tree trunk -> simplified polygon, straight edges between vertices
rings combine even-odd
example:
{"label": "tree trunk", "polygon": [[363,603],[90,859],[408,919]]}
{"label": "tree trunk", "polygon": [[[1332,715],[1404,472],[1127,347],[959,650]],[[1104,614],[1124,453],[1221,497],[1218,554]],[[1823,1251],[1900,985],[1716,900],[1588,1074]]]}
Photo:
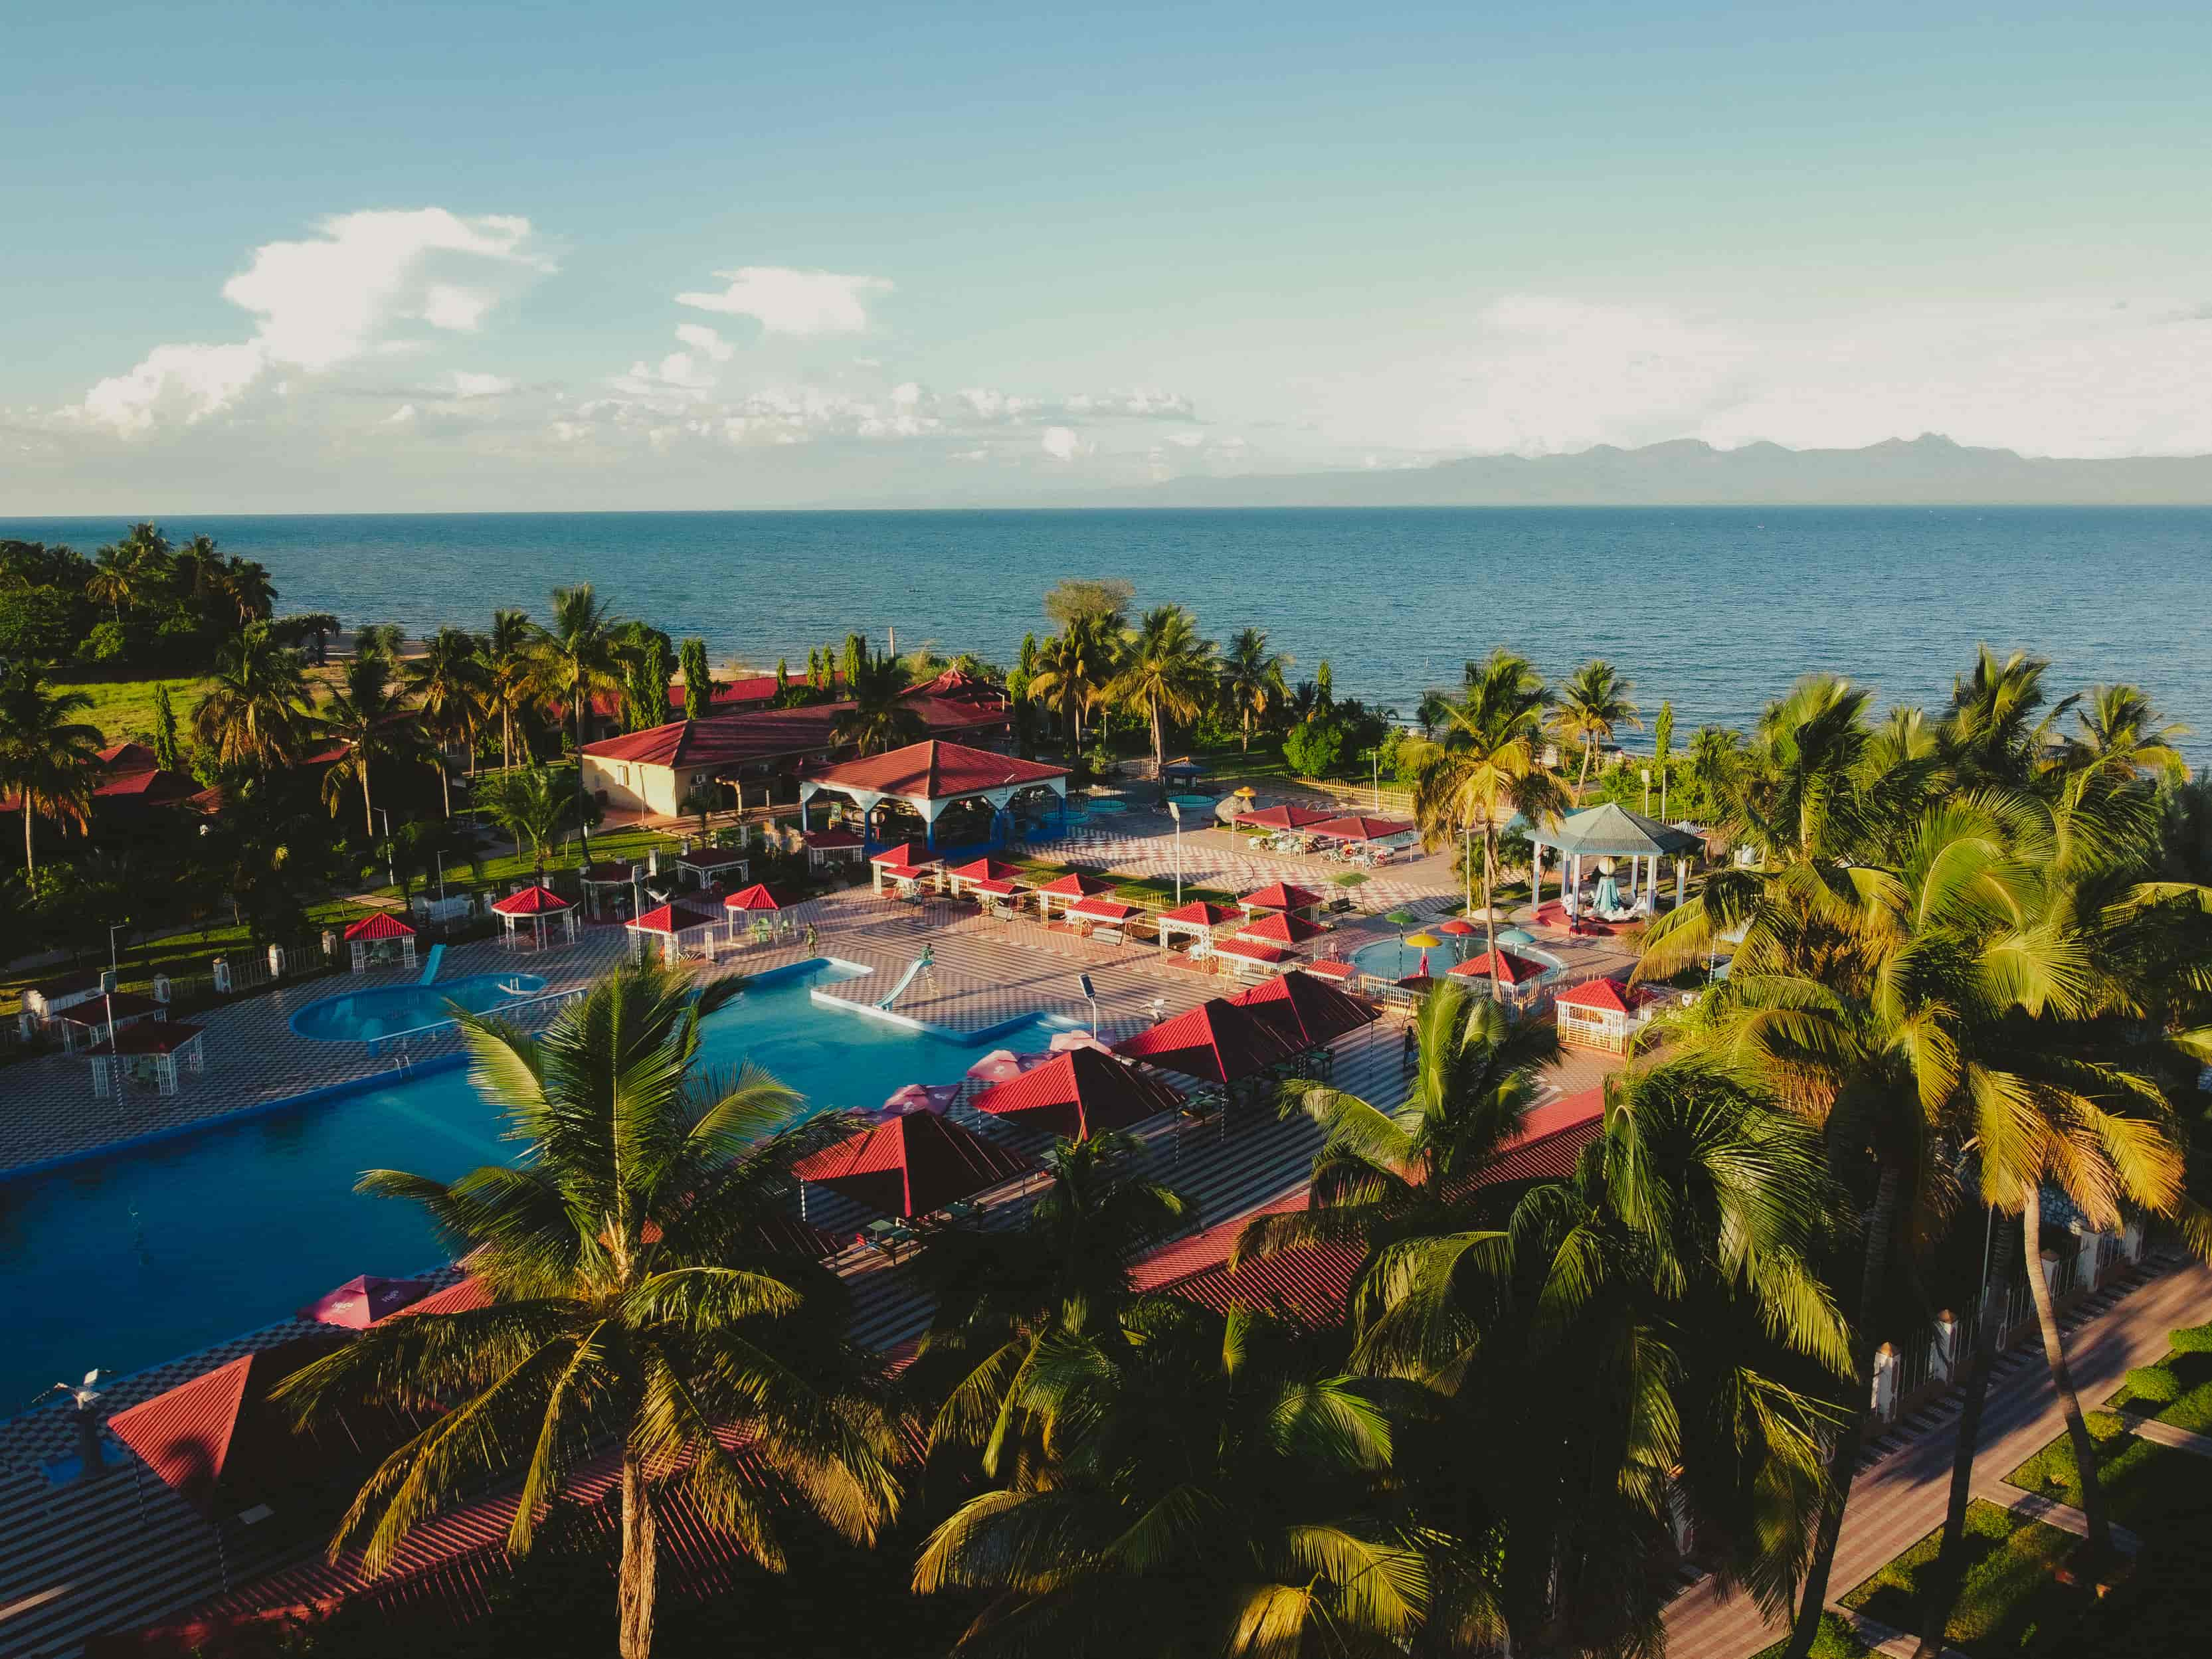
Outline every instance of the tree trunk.
{"label": "tree trunk", "polygon": [[1156,775],[1164,768],[1164,732],[1161,707],[1155,702],[1151,712],[1152,735],[1156,764]]}
{"label": "tree trunk", "polygon": [[1808,1659],[1819,1631],[1834,1557],[1869,1406],[1877,1343],[1874,1340],[1874,1321],[1901,1196],[1902,1173],[1893,1165],[1882,1170],[1866,1241],[1859,1310],[1853,1334],[1854,1393],[1846,1402],[1847,1415],[1831,1452],[1827,1483],[1812,1553],[1784,1659]]}
{"label": "tree trunk", "polygon": [[1491,992],[1493,1002],[1502,1002],[1503,999],[1497,956],[1492,842],[1493,830],[1486,820],[1484,841],[1483,878],[1486,947],[1490,954]]}
{"label": "tree trunk", "polygon": [[438,764],[441,775],[443,817],[449,819],[452,816],[450,797],[450,779],[446,757],[441,750],[439,757]]}
{"label": "tree trunk", "polygon": [[652,1645],[656,1585],[656,1523],[641,1462],[626,1451],[623,1466],[622,1508],[623,1534],[618,1585],[618,1651],[622,1659],[649,1659]]}
{"label": "tree trunk", "polygon": [[2041,1267],[2039,1191],[2031,1192],[2022,1211],[2023,1246],[2029,1285],[2047,1363],[2064,1418],[2082,1489],[2082,1508],[2087,1521],[2090,1571],[2101,1576],[2112,1559],[2111,1535],[2093,1439],[2088,1433],[2057,1324],[2051,1291]]}
{"label": "tree trunk", "polygon": [[22,808],[24,825],[25,869],[27,880],[35,873],[33,841],[33,816],[28,789],[25,788],[22,797]]}
{"label": "tree trunk", "polygon": [[1956,1434],[1948,1509],[1939,1554],[1932,1570],[1919,1640],[1912,1659],[1941,1659],[1949,1619],[1960,1594],[1965,1570],[1964,1533],[1980,1431],[2002,1317],[2004,1299],[2002,1275],[1991,1272],[1979,1312],[1975,1344],[1963,1382],[1963,1400]]}
{"label": "tree trunk", "polygon": [[1242,746],[1243,751],[1248,754],[1252,728],[1252,714],[1251,710],[1248,705],[1243,712],[1243,728]]}
{"label": "tree trunk", "polygon": [[375,834],[375,824],[370,790],[370,781],[367,759],[364,756],[361,758],[362,770],[362,784],[364,804],[365,829],[373,847]]}

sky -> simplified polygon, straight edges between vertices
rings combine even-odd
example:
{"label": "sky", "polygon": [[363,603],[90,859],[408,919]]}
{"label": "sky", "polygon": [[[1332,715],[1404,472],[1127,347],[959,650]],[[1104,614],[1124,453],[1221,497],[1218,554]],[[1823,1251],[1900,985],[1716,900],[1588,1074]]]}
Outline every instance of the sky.
{"label": "sky", "polygon": [[2212,7],[1773,4],[910,6],[278,3],[83,3],[0,18],[0,514],[1042,503],[1114,497],[1172,477],[1373,467],[1684,438],[1844,447],[1928,432],[2040,456],[2212,453],[2212,216],[2204,212]]}

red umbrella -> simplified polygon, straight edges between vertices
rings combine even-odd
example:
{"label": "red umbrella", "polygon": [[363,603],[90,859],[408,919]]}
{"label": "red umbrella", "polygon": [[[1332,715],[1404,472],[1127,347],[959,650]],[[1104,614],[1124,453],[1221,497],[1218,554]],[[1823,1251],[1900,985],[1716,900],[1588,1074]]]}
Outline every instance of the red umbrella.
{"label": "red umbrella", "polygon": [[1115,1046],[1115,1052],[1127,1058],[1142,1059],[1162,1068],[1225,1084],[1256,1073],[1295,1051],[1293,1046],[1249,1011],[1221,998],[1214,998]]}
{"label": "red umbrella", "polygon": [[1079,1139],[1094,1133],[1126,1127],[1181,1105],[1181,1095],[1164,1081],[1097,1049],[1085,1048],[1066,1050],[1048,1064],[1015,1080],[982,1091],[971,1103],[978,1111],[1019,1117],[1020,1121]]}
{"label": "red umbrella", "polygon": [[937,1115],[920,1111],[889,1120],[799,1161],[793,1169],[802,1180],[829,1188],[880,1212],[911,1218],[928,1214],[1018,1176],[1033,1167],[1027,1158]]}
{"label": "red umbrella", "polygon": [[965,1075],[971,1079],[994,1083],[1008,1081],[1047,1061],[1051,1057],[1047,1054],[1018,1055],[1004,1048],[993,1051],[969,1067]]}
{"label": "red umbrella", "polygon": [[300,1318],[351,1329],[363,1329],[384,1317],[422,1298],[432,1288],[427,1280],[399,1279],[363,1275],[356,1277],[297,1311]]}
{"label": "red umbrella", "polygon": [[1474,923],[1464,919],[1455,917],[1435,925],[1434,932],[1449,935],[1463,936],[1474,934],[1480,931]]}

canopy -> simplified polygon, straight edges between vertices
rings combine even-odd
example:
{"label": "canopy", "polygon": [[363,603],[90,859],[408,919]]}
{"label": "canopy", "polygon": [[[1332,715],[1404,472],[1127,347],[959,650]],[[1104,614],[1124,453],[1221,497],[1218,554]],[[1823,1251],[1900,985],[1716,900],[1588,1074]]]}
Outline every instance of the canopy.
{"label": "canopy", "polygon": [[1302,971],[1307,975],[1319,975],[1332,981],[1347,981],[1357,976],[1359,971],[1355,963],[1339,958],[1323,957],[1300,964]]}
{"label": "canopy", "polygon": [[1111,891],[1119,884],[1113,880],[1079,871],[1073,871],[1037,886],[1035,890],[1042,896],[1079,899]]}
{"label": "canopy", "polygon": [[346,928],[343,937],[348,941],[374,941],[413,938],[416,932],[411,926],[389,912],[379,911],[359,919]]}
{"label": "canopy", "polygon": [[1094,1133],[1127,1127],[1182,1104],[1181,1094],[1164,1080],[1091,1047],[1066,1049],[1044,1066],[982,1092],[970,1103],[978,1111],[1016,1117],[1024,1123],[1081,1140]]}
{"label": "canopy", "polygon": [[1621,981],[1610,978],[1594,978],[1555,996],[1554,1004],[1626,1015],[1651,999],[1655,994],[1644,988],[1628,988]]}
{"label": "canopy", "polygon": [[1237,919],[1243,913],[1237,909],[1210,901],[1194,900],[1176,908],[1163,912],[1158,919],[1161,922],[1212,928]]}
{"label": "canopy", "polygon": [[1435,925],[1435,931],[1438,933],[1449,936],[1466,936],[1477,933],[1481,931],[1472,922],[1462,918],[1455,917]]}
{"label": "canopy", "polygon": [[[117,1055],[161,1055],[177,1053],[201,1036],[204,1028],[192,1024],[168,1021],[150,1021],[117,1028],[112,1042],[103,1036],[94,1046],[84,1051],[88,1056]],[[73,1010],[72,1017],[84,1010]],[[97,1030],[99,1022],[90,1022]]]}
{"label": "canopy", "polygon": [[732,894],[722,901],[725,912],[771,912],[786,908],[765,884],[755,884]]}
{"label": "canopy", "polygon": [[1024,872],[1020,866],[986,856],[961,866],[947,867],[947,876],[964,880],[1012,883],[1022,878]]}
{"label": "canopy", "polygon": [[712,914],[696,909],[688,903],[672,902],[644,912],[626,924],[628,930],[659,935],[669,935],[714,925],[715,918]]}
{"label": "canopy", "polygon": [[1278,911],[1267,913],[1249,921],[1237,930],[1236,937],[1239,939],[1288,946],[1299,945],[1327,932],[1321,925],[1289,913]]}
{"label": "canopy", "polygon": [[1393,838],[1412,833],[1414,826],[1407,823],[1361,814],[1349,814],[1328,819],[1314,827],[1315,834],[1340,839],[1364,842]]}
{"label": "canopy", "polygon": [[1046,1062],[1050,1056],[1043,1054],[1017,1054],[1009,1049],[995,1049],[970,1066],[965,1073],[969,1079],[994,1083],[1006,1081]]}
{"label": "canopy", "polygon": [[354,1278],[298,1310],[299,1318],[350,1329],[363,1329],[390,1314],[419,1301],[433,1288],[428,1280],[362,1275]]}
{"label": "canopy", "polygon": [[1094,895],[1068,907],[1064,914],[1070,917],[1115,924],[1123,923],[1139,912],[1139,906]]}
{"label": "canopy", "polygon": [[1278,976],[1228,999],[1231,1006],[1247,1009],[1295,1046],[1311,1047],[1327,1043],[1375,1021],[1380,1015],[1376,1008],[1328,983],[1301,972]]}
{"label": "canopy", "polygon": [[793,1168],[801,1179],[830,1188],[880,1212],[912,1218],[929,1214],[1032,1169],[1031,1162],[1012,1149],[988,1141],[945,1118],[923,1111],[890,1119],[799,1161]]}
{"label": "canopy", "polygon": [[1529,838],[1539,846],[1553,848],[1570,856],[1680,857],[1703,850],[1703,837],[1672,827],[1612,802],[1568,817],[1553,830],[1532,830]]}
{"label": "canopy", "polygon": [[1263,1071],[1293,1051],[1274,1027],[1261,1020],[1251,1011],[1218,996],[1114,1046],[1115,1053],[1187,1075],[1222,1083],[1232,1082]]}
{"label": "canopy", "polygon": [[496,913],[506,915],[526,915],[554,914],[573,908],[570,902],[540,883],[525,888],[506,897],[494,902],[491,908]]}
{"label": "canopy", "polygon": [[1237,902],[1245,909],[1293,910],[1316,907],[1323,902],[1325,895],[1302,887],[1278,881],[1243,896]]}
{"label": "canopy", "polygon": [[1498,983],[1513,987],[1534,981],[1548,970],[1547,965],[1502,949],[1462,961],[1449,969],[1452,975],[1492,978]]}
{"label": "canopy", "polygon": [[890,847],[871,856],[870,862],[907,868],[921,868],[934,866],[938,862],[933,853],[924,845],[908,841]]}
{"label": "canopy", "polygon": [[629,885],[642,872],[643,866],[629,861],[615,860],[594,863],[580,871],[580,880],[586,885]]}
{"label": "canopy", "polygon": [[1292,830],[1314,829],[1329,821],[1333,815],[1329,811],[1285,805],[1280,805],[1240,814],[1236,820],[1237,823],[1279,830]]}

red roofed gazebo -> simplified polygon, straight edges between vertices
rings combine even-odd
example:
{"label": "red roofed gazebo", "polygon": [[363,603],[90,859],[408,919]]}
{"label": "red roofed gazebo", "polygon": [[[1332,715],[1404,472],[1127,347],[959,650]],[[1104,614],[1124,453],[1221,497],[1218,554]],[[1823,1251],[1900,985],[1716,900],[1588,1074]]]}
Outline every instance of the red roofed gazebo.
{"label": "red roofed gazebo", "polygon": [[879,893],[886,879],[909,889],[917,884],[927,872],[940,867],[939,862],[924,846],[908,841],[893,845],[869,856],[872,887]]}
{"label": "red roofed gazebo", "polygon": [[940,890],[949,890],[954,896],[969,890],[987,892],[1000,897],[1010,895],[1024,872],[1020,866],[988,856],[942,870],[939,878]]}
{"label": "red roofed gazebo", "polygon": [[1516,988],[1536,982],[1551,969],[1548,965],[1503,949],[1465,959],[1449,969],[1450,975],[1473,978],[1490,978],[1501,987]]}
{"label": "red roofed gazebo", "polygon": [[720,921],[720,895],[710,889],[690,900],[672,901],[650,909],[623,924],[634,943],[637,961],[643,962],[656,940],[664,963],[675,963],[684,954],[711,955],[714,929]]}
{"label": "red roofed gazebo", "polygon": [[574,944],[577,935],[576,907],[542,884],[534,884],[492,902],[491,912],[499,917],[503,927],[502,944],[509,951],[546,949],[549,927],[557,920],[563,944]]}
{"label": "red roofed gazebo", "polygon": [[1279,805],[1238,815],[1235,821],[1237,824],[1280,831],[1314,830],[1334,816],[1329,811],[1287,805]]}
{"label": "red roofed gazebo", "polygon": [[1243,1008],[1277,1030],[1286,1042],[1303,1048],[1321,1048],[1378,1019],[1380,1012],[1370,1004],[1308,974],[1290,972],[1228,998],[1231,1006]]}
{"label": "red roofed gazebo", "polygon": [[801,839],[805,848],[811,866],[816,867],[842,863],[858,864],[863,861],[865,854],[865,838],[853,831],[839,826],[824,830],[803,832]]}
{"label": "red roofed gazebo", "polygon": [[121,1093],[129,1080],[151,1085],[158,1094],[167,1097],[179,1093],[180,1070],[205,1071],[202,1026],[166,1020],[165,1015],[149,1022],[121,1027],[88,1050],[95,1097]]}
{"label": "red roofed gazebo", "polygon": [[1273,911],[1251,916],[1236,930],[1236,939],[1288,947],[1298,946],[1329,931],[1322,925],[1288,911]]}
{"label": "red roofed gazebo", "polygon": [[992,810],[994,831],[1018,795],[1032,789],[1045,788],[1059,798],[1064,817],[1068,769],[938,739],[929,739],[882,754],[837,763],[801,766],[799,788],[802,831],[807,828],[807,808],[814,795],[826,789],[848,797],[869,817],[886,802],[907,805],[924,821],[927,849],[935,852],[937,820],[948,807],[964,801],[982,802]]}
{"label": "red roofed gazebo", "polygon": [[929,1214],[1029,1171],[1033,1167],[1028,1158],[930,1112],[915,1112],[889,1120],[801,1160],[793,1169],[802,1180],[828,1188],[883,1213],[911,1218]]}
{"label": "red roofed gazebo", "polygon": [[1054,905],[1066,908],[1082,900],[1113,892],[1119,884],[1111,879],[1079,871],[1071,871],[1034,889],[1042,919],[1049,920]]}
{"label": "red roofed gazebo", "polygon": [[1192,1077],[1226,1084],[1255,1075],[1294,1052],[1276,1030],[1249,1010],[1217,996],[1114,1046],[1115,1054]]}
{"label": "red roofed gazebo", "polygon": [[1242,918],[1243,913],[1233,908],[1208,901],[1194,900],[1161,914],[1156,920],[1164,954],[1170,947],[1170,934],[1175,931],[1191,934],[1194,944],[1203,945],[1217,931]]}
{"label": "red roofed gazebo", "polygon": [[1609,977],[1588,980],[1553,999],[1560,1042],[1617,1053],[1626,1052],[1638,1033],[1650,1021],[1660,994],[1643,987],[1632,987]]}
{"label": "red roofed gazebo", "polygon": [[1279,881],[1245,895],[1237,901],[1246,914],[1264,910],[1293,913],[1316,908],[1324,902],[1325,895],[1297,885]]}
{"label": "red roofed gazebo", "polygon": [[1043,1066],[981,1092],[969,1103],[976,1109],[1079,1140],[1095,1133],[1124,1127],[1182,1105],[1182,1095],[1164,1080],[1093,1048],[1066,1049]]}
{"label": "red roofed gazebo", "polygon": [[1415,826],[1404,822],[1363,814],[1353,813],[1329,818],[1312,827],[1316,835],[1340,840],[1364,842],[1397,840],[1412,835]]}
{"label": "red roofed gazebo", "polygon": [[416,933],[413,927],[390,912],[375,911],[347,927],[343,936],[350,948],[351,971],[359,974],[371,965],[397,961],[403,969],[413,969],[416,960]]}
{"label": "red roofed gazebo", "polygon": [[700,847],[679,853],[674,860],[678,875],[697,889],[745,881],[749,878],[750,858],[743,848]]}

